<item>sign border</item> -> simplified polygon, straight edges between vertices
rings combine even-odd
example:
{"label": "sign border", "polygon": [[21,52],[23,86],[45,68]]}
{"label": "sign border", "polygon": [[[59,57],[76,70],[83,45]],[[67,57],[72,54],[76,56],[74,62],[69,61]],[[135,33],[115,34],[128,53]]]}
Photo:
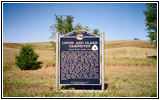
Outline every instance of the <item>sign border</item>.
{"label": "sign border", "polygon": [[[59,79],[58,80],[59,81],[59,85],[95,85],[98,86],[98,85],[102,85],[102,79],[101,79],[101,74],[103,73],[101,72],[102,71],[101,68],[102,68],[102,65],[101,65],[101,59],[100,59],[101,58],[101,55],[99,55],[99,60],[100,60],[100,63],[99,64],[100,64],[100,69],[99,69],[100,72],[99,72],[100,73],[99,75],[100,75],[99,77],[99,84],[62,84],[60,83],[60,59],[62,59],[60,58],[60,53],[59,53],[59,66],[58,66],[58,69],[59,69],[59,74],[58,74],[59,75]],[[100,44],[101,44],[101,41],[100,41],[101,39],[100,39],[100,36],[96,36],[95,34],[94,36],[84,36],[84,38],[99,38],[99,47],[100,47],[100,49],[99,52],[101,52],[101,49],[102,48]],[[60,41],[61,41],[61,38],[76,38],[76,36],[66,36],[66,35],[60,36],[58,37],[59,38],[59,52],[60,52]],[[71,34],[72,32],[75,32],[75,31],[73,31],[66,34]],[[92,34],[86,31],[85,32],[87,32],[87,35],[88,33],[91,34]],[[64,37],[64,36],[66,36],[66,37]],[[100,53],[101,54],[101,53]]]}

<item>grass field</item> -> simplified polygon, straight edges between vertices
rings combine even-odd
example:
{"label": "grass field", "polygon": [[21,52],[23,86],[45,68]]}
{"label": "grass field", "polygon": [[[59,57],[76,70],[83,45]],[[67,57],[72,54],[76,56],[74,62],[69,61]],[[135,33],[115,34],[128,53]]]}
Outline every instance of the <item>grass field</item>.
{"label": "grass field", "polygon": [[68,92],[56,91],[55,88],[56,78],[55,80],[56,75],[55,70],[55,53],[54,53],[50,43],[48,42],[35,43],[31,43],[36,51],[40,56],[38,60],[43,62],[43,67],[37,70],[32,70],[22,71],[14,64],[15,60],[15,56],[18,55],[19,49],[23,44],[9,43],[3,43],[3,96],[6,97],[157,97],[157,59],[153,57],[157,56],[156,49],[154,49],[152,44],[146,41],[138,40],[122,40],[120,41],[106,41],[105,44],[105,82],[108,86],[104,92],[76,92],[72,91]]}

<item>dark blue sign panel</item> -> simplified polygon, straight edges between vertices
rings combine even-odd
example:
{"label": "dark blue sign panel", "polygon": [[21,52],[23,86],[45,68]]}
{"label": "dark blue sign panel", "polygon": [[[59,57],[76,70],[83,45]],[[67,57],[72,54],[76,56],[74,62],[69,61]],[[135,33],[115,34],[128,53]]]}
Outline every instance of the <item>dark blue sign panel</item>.
{"label": "dark blue sign panel", "polygon": [[92,34],[88,33],[84,31],[74,31],[60,38],[60,84],[76,84],[74,85],[81,84],[100,84],[100,50],[99,37],[96,36]]}

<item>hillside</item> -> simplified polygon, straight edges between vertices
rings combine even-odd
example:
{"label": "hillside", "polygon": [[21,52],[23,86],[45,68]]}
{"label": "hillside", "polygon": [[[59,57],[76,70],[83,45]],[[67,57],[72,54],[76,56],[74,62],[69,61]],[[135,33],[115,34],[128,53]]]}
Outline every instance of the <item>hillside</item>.
{"label": "hillside", "polygon": [[105,49],[119,48],[122,47],[132,47],[147,48],[153,48],[154,46],[151,42],[142,40],[118,40],[116,41],[105,41]]}
{"label": "hillside", "polygon": [[3,47],[9,48],[20,49],[22,45],[24,45],[28,44],[33,46],[35,48],[33,49],[47,50],[53,50],[52,46],[50,42],[34,42],[32,43],[3,43]]}
{"label": "hillside", "polygon": [[[153,56],[157,55],[156,52],[156,51],[153,47],[153,46],[150,42],[141,40],[121,40],[117,41],[105,41],[105,58],[128,58],[132,59],[133,58],[146,58],[148,56]],[[37,42],[33,43],[3,43],[3,62],[4,65],[9,64],[14,64],[15,60],[15,56],[18,55],[19,50],[22,45],[28,44],[32,45],[35,50],[39,55],[40,56],[38,60],[39,60],[45,63],[43,64],[46,66],[50,65],[55,65],[55,53],[53,51],[53,47],[52,47],[50,42]]]}
{"label": "hillside", "polygon": [[[138,40],[118,40],[114,41],[105,41],[105,49],[119,48],[122,47],[133,47],[148,48],[153,48],[154,45],[149,42],[150,41]],[[31,43],[3,43],[3,47],[12,48],[18,49],[23,45],[28,44],[32,45],[35,49],[40,49],[49,50],[53,49],[51,43],[49,42],[35,42]]]}

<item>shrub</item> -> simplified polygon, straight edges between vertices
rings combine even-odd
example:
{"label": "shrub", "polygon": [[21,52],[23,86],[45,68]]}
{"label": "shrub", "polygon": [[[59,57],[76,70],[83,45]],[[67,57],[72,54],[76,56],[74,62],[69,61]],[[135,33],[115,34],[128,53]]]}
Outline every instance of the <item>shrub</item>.
{"label": "shrub", "polygon": [[135,40],[139,40],[141,39],[135,38],[133,39]]}
{"label": "shrub", "polygon": [[50,44],[51,42],[53,49],[54,47],[54,51],[56,54],[56,42],[51,41]]}
{"label": "shrub", "polygon": [[21,50],[19,55],[17,57],[16,55],[16,60],[15,64],[22,70],[29,70],[38,69],[40,66],[41,62],[38,62],[37,60],[39,56],[38,57],[38,53],[37,55],[35,51],[34,53],[34,50],[31,45],[25,45],[21,47]]}

